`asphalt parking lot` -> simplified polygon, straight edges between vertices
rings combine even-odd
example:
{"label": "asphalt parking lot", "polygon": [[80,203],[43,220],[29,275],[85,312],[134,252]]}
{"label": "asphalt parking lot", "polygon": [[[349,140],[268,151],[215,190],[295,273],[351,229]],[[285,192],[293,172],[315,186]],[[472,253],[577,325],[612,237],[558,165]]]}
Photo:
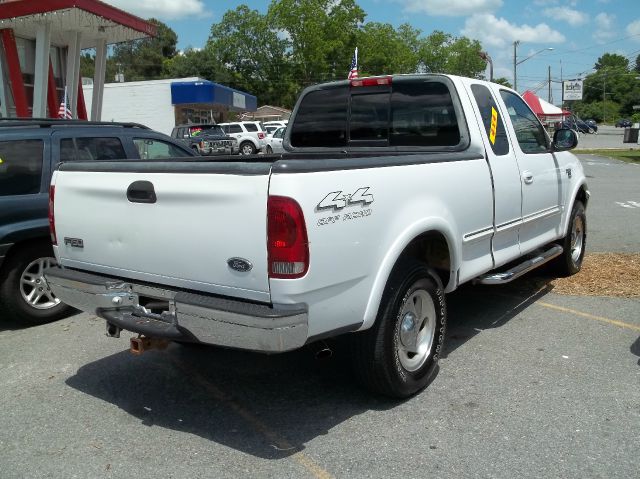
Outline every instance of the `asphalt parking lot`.
{"label": "asphalt parking lot", "polygon": [[[402,403],[372,397],[355,385],[347,366],[349,351],[339,344],[332,359],[316,361],[309,350],[271,356],[216,349],[170,345],[168,349],[133,357],[127,350],[129,340],[104,337],[104,322],[84,313],[51,324],[21,329],[6,319],[0,326],[0,476],[4,478],[135,477],[139,478],[334,477],[493,477],[632,478],[640,472],[640,298],[579,297],[556,294],[551,287],[532,287],[528,281],[517,281],[505,287],[465,287],[448,297],[449,319],[447,346],[436,378],[425,391]],[[592,196],[588,211],[588,251],[640,253],[640,167],[601,157],[582,155]]]}

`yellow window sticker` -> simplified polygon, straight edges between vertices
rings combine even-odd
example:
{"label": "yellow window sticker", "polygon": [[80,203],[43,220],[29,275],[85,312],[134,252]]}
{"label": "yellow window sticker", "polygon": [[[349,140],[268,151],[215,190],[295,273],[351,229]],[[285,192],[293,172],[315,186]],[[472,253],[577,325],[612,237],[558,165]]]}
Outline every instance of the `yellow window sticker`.
{"label": "yellow window sticker", "polygon": [[497,130],[497,126],[498,114],[495,108],[493,106],[491,109],[491,124],[489,136],[490,141],[492,145],[495,145],[496,136]]}

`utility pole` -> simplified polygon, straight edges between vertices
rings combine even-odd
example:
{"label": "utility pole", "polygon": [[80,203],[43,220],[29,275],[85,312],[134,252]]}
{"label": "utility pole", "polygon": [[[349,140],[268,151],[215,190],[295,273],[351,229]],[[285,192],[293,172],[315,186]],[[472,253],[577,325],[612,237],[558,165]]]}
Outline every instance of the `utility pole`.
{"label": "utility pole", "polygon": [[548,102],[551,103],[552,103],[551,83],[551,67],[549,64],[548,69]]}
{"label": "utility pole", "polygon": [[520,41],[517,40],[513,42],[513,88],[516,92],[517,90],[517,75],[516,71],[517,65],[517,46],[519,45]]}
{"label": "utility pole", "polygon": [[606,72],[603,72],[604,77],[603,80],[603,123],[607,122],[606,121]]}

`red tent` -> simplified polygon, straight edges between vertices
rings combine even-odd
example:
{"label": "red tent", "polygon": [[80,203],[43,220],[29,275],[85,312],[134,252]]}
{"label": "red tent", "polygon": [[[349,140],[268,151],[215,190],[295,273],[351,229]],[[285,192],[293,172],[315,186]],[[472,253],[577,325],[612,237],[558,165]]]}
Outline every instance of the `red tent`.
{"label": "red tent", "polygon": [[526,91],[522,96],[525,101],[539,118],[543,121],[561,121],[565,116],[569,116],[571,113],[547,102],[530,91]]}

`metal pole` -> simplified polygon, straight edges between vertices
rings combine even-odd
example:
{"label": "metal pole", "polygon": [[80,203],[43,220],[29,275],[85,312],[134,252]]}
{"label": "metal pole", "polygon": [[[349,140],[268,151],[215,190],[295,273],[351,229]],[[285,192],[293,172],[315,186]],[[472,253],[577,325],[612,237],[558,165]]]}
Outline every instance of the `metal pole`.
{"label": "metal pole", "polygon": [[603,123],[607,122],[606,121],[606,72],[602,72],[604,73],[603,86]]}
{"label": "metal pole", "polygon": [[513,87],[517,92],[517,65],[516,61],[517,57],[517,47],[519,43],[517,40],[513,42],[513,77],[514,83]]}
{"label": "metal pole", "polygon": [[548,69],[548,102],[551,103],[552,103],[551,92],[551,68],[549,64]]}

